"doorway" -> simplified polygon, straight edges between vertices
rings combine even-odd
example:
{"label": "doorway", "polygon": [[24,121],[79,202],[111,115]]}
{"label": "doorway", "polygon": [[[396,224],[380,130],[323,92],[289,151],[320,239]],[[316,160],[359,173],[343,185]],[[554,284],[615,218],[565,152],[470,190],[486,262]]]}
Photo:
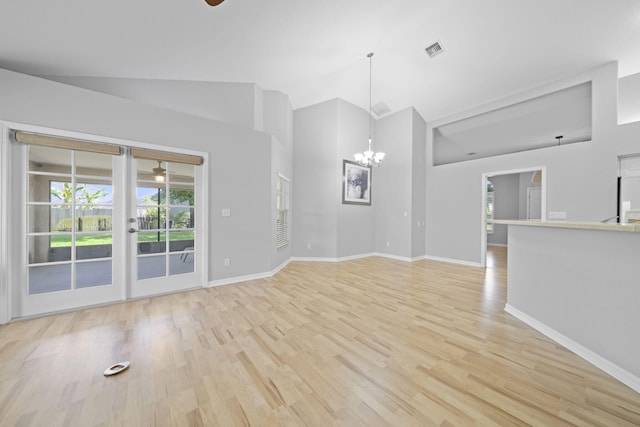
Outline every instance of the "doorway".
{"label": "doorway", "polygon": [[546,167],[535,167],[486,173],[482,174],[482,214],[480,259],[482,268],[487,266],[487,245],[507,246],[507,225],[493,224],[493,219],[546,219]]}
{"label": "doorway", "polygon": [[206,228],[199,223],[198,218],[204,218],[202,206],[204,188],[202,156],[133,147],[131,142],[73,134],[55,135],[7,129],[12,163],[10,215],[13,227],[9,237],[11,272],[11,318],[30,316],[203,286],[206,275],[206,264],[203,260]]}

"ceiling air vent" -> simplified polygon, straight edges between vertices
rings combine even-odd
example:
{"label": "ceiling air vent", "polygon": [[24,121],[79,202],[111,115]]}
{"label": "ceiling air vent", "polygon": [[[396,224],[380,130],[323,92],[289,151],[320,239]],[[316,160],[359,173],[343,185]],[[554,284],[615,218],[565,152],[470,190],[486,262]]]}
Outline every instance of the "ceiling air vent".
{"label": "ceiling air vent", "polygon": [[432,58],[439,54],[443,52],[444,50],[442,46],[439,42],[436,42],[431,45],[425,48],[425,50],[429,56],[431,58]]}

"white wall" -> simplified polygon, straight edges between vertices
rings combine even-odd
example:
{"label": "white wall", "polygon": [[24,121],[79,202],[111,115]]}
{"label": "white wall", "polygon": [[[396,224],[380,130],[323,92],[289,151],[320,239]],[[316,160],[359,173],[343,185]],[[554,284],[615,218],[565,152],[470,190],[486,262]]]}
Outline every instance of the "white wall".
{"label": "white wall", "polygon": [[424,256],[425,252],[425,227],[426,181],[426,123],[416,110],[412,108],[413,122],[413,138],[412,145],[413,149],[412,158],[412,210],[411,219],[412,229],[411,233],[412,239],[412,246],[411,257],[415,259]]}
{"label": "white wall", "polygon": [[276,223],[277,215],[276,196],[278,179],[277,174],[279,173],[289,178],[291,187],[296,183],[292,180],[293,174],[293,113],[288,96],[280,92],[272,91],[263,91],[263,130],[272,135],[271,148],[271,236],[272,240],[271,259],[271,266],[272,270],[288,261],[292,255],[292,218],[294,214],[290,209],[289,232],[290,244],[280,249],[276,248]]}
{"label": "white wall", "polygon": [[374,205],[379,204],[376,171],[372,174],[372,206],[342,204],[342,181],[343,159],[352,160],[354,153],[367,149],[368,129],[368,112],[338,98],[294,111],[294,184],[293,188],[294,224],[294,241],[293,254],[297,257],[333,259],[369,254],[374,251]]}
{"label": "white wall", "polygon": [[417,223],[424,221],[424,171],[425,153],[424,136],[426,124],[412,107],[372,122],[373,151],[385,151],[386,157],[381,167],[372,169],[371,206],[342,204],[342,177],[343,159],[352,160],[354,153],[364,151],[367,147],[369,120],[368,112],[343,100],[337,99],[294,111],[294,245],[293,254],[297,257],[338,259],[371,254],[377,252],[405,259],[419,257],[424,254],[424,239],[423,226]]}
{"label": "white wall", "polygon": [[618,86],[618,123],[622,124],[640,121],[640,73],[619,79]]}
{"label": "white wall", "polygon": [[[374,253],[374,223],[376,207],[385,203],[380,193],[378,168],[371,172],[371,206],[346,204],[342,204],[342,181],[343,159],[354,161],[354,153],[366,151],[368,142],[369,116],[366,111],[338,98],[337,103],[337,121],[336,148],[337,156],[334,162],[336,167],[333,179],[326,181],[329,185],[333,184],[338,191],[338,196],[333,202],[337,215],[336,256],[340,258]],[[376,141],[376,126],[372,124],[373,128],[372,138]],[[376,146],[374,142],[374,150]]]}
{"label": "white wall", "polygon": [[[195,116],[169,110],[5,70],[0,70],[0,120],[8,121],[159,145],[208,152],[211,163],[209,177],[209,281],[271,271],[269,254],[272,249],[271,222],[271,139],[269,135]],[[221,208],[231,208],[232,217],[221,217]],[[223,267],[224,257],[231,257],[231,267]]]}
{"label": "white wall", "polygon": [[335,99],[294,111],[293,183],[292,188],[293,216],[293,256],[298,257],[323,258],[337,258],[337,205],[341,200],[341,184],[342,162],[338,155],[337,145],[338,123],[338,100]]}
{"label": "white wall", "polygon": [[[637,144],[638,138],[637,127],[617,128],[617,63],[611,63],[599,68],[462,113],[429,123],[427,131],[427,211],[426,252],[428,256],[480,264],[482,229],[482,174],[502,170],[524,169],[547,166],[547,211],[566,211],[568,220],[585,221],[598,221],[616,214],[616,201],[617,156],[631,150],[638,151]],[[593,81],[593,138],[591,142],[573,144],[439,166],[432,166],[433,127],[450,122],[584,82]]]}
{"label": "white wall", "polygon": [[379,119],[377,124],[378,140],[377,150],[385,152],[386,156],[381,167],[374,170],[375,181],[374,186],[377,198],[375,231],[376,239],[375,247],[377,252],[405,258],[412,258],[413,188],[412,189],[413,178],[412,174],[413,168],[413,125],[414,113],[413,109],[409,108]]}
{"label": "white wall", "polygon": [[214,120],[238,125],[255,130],[262,130],[262,118],[258,119],[263,109],[257,99],[257,93],[262,92],[253,83],[228,83],[193,81],[161,80],[120,78],[88,77],[44,76],[47,79],[152,105]]}

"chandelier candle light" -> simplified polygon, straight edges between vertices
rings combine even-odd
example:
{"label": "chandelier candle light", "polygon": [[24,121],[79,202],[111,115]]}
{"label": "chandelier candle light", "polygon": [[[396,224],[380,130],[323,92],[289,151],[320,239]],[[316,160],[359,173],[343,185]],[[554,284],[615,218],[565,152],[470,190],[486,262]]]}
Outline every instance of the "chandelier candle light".
{"label": "chandelier candle light", "polygon": [[361,165],[367,167],[379,167],[385,156],[384,152],[374,152],[371,148],[372,140],[371,136],[372,104],[371,99],[372,101],[372,57],[374,53],[372,52],[367,55],[369,59],[370,65],[370,74],[369,97],[369,129],[368,150],[363,153],[356,153],[354,156],[356,162]]}

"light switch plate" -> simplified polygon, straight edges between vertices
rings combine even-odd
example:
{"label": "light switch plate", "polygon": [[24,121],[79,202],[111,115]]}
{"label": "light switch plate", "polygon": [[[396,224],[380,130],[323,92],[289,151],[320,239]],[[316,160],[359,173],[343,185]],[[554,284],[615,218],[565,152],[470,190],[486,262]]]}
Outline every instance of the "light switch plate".
{"label": "light switch plate", "polygon": [[230,215],[230,210],[229,208],[226,208],[222,209],[222,216],[225,217],[229,217]]}

